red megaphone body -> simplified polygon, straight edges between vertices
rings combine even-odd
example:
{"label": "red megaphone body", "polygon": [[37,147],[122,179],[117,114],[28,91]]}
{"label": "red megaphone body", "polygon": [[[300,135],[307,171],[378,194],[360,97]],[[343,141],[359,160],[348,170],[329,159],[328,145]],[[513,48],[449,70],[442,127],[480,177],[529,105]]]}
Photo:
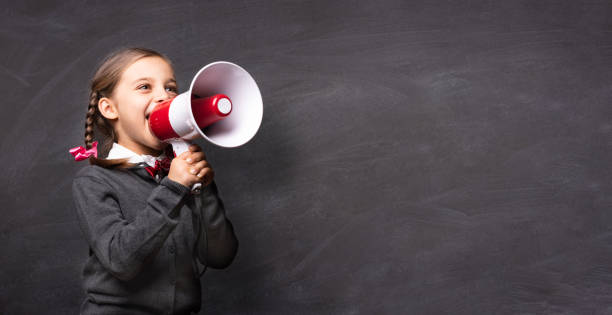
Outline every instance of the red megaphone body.
{"label": "red megaphone body", "polygon": [[[230,98],[223,94],[219,94],[208,97],[202,98],[191,97],[191,111],[196,124],[199,129],[203,129],[230,114],[232,107]],[[172,103],[176,97],[172,99],[159,104],[155,108],[151,113],[149,120],[149,124],[152,132],[159,140],[166,141],[182,137],[172,126],[178,126],[181,122],[177,121],[181,117],[178,115],[172,115],[170,111]]]}

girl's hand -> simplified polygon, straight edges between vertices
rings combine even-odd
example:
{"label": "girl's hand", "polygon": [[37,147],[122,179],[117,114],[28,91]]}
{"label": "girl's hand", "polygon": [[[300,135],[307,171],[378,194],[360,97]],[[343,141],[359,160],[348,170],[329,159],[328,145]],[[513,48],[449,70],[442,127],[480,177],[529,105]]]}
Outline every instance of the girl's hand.
{"label": "girl's hand", "polygon": [[214,172],[209,164],[205,159],[206,157],[199,146],[195,144],[191,144],[189,147],[189,151],[184,152],[172,160],[168,176],[172,180],[190,188],[197,183],[202,183],[203,187],[204,187],[211,183],[214,177]]}

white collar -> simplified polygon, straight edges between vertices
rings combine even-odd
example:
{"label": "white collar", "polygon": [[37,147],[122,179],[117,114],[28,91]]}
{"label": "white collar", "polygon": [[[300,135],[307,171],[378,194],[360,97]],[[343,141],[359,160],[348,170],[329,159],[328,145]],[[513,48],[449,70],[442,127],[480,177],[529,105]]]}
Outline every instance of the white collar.
{"label": "white collar", "polygon": [[153,167],[155,166],[155,161],[160,159],[160,161],[166,157],[165,153],[160,154],[157,158],[150,155],[140,155],[125,147],[115,142],[114,142],[112,147],[108,154],[107,159],[116,159],[129,158],[128,162],[140,164],[141,163],[145,163]]}

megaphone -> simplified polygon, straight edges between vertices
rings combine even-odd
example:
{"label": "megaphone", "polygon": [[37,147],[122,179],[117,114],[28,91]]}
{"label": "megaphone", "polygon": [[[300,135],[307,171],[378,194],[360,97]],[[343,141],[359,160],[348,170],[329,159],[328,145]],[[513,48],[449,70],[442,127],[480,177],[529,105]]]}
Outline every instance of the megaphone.
{"label": "megaphone", "polygon": [[[257,132],[261,124],[263,113],[263,104],[260,90],[251,75],[241,67],[233,63],[225,61],[218,61],[209,64],[200,69],[192,80],[189,90],[159,104],[154,108],[149,117],[149,126],[153,134],[162,141],[171,143],[175,154],[179,155],[187,150],[191,140],[202,138],[215,145],[227,148],[238,147],[250,141]],[[198,193],[202,187],[199,183],[192,187],[192,193]]]}

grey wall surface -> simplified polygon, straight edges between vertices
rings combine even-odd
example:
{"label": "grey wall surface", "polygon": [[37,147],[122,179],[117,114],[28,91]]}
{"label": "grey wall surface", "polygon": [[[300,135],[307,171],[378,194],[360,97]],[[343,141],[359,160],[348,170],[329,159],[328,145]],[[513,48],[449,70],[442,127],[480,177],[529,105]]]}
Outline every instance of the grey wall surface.
{"label": "grey wall surface", "polygon": [[77,223],[70,190],[73,174],[87,162],[74,162],[67,149],[82,144],[89,82],[98,63],[108,53],[122,46],[144,46],[163,52],[172,59],[182,92],[200,67],[215,60],[229,60],[246,68],[259,84],[264,102],[264,119],[256,137],[238,149],[224,149],[199,140],[215,170],[217,183],[240,242],[240,251],[229,269],[210,270],[202,277],[204,314],[612,314],[612,103],[612,3],[608,1],[419,1],[51,1],[3,3],[0,15],[0,85],[2,89],[0,155],[2,174],[0,234],[0,314],[76,314],[84,296],[80,276],[88,250]]}

